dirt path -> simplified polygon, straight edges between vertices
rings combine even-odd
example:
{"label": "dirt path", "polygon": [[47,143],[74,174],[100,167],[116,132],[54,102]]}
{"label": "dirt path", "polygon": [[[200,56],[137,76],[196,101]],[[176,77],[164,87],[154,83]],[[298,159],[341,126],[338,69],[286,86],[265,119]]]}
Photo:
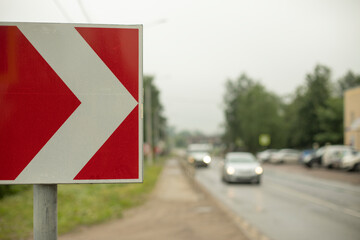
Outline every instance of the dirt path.
{"label": "dirt path", "polygon": [[124,218],[99,225],[79,229],[72,233],[60,236],[58,240],[113,240],[117,239],[136,240],[146,239],[167,240],[178,240],[176,239],[197,240],[222,240],[233,239],[246,240],[245,236],[235,224],[228,215],[225,214],[214,201],[205,194],[194,187],[184,175],[177,161],[175,160],[168,160],[160,177],[156,187],[148,202],[144,205],[126,212]]}

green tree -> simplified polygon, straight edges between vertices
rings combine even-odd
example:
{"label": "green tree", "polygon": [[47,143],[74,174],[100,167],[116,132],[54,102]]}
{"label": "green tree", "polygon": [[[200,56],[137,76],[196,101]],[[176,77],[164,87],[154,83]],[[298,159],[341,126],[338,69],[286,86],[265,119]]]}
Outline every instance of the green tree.
{"label": "green tree", "polygon": [[271,137],[271,145],[268,147],[279,147],[283,146],[285,141],[284,134],[282,112],[283,113],[281,99],[274,94],[267,91],[264,86],[250,78],[243,73],[236,81],[228,80],[226,84],[226,92],[224,97],[225,107],[225,132],[223,137],[229,149],[242,148],[248,151],[255,152],[262,148],[259,144],[259,136],[262,134],[269,134]]}
{"label": "green tree", "polygon": [[[146,103],[147,99],[151,101],[150,114],[150,126],[152,131],[151,138],[153,147],[157,146],[161,141],[166,143],[167,139],[167,120],[163,113],[164,109],[160,99],[160,92],[154,82],[154,76],[144,76],[143,86],[145,91],[144,94],[144,117],[143,132],[145,142],[147,139],[147,126],[148,128],[147,120],[148,116],[147,114],[148,108]],[[151,97],[146,97],[148,93]]]}
{"label": "green tree", "polygon": [[[299,87],[295,93],[291,102],[286,107],[285,122],[287,123],[288,135],[288,145],[291,147],[303,148],[312,146],[315,141],[322,145],[326,143],[339,144],[343,142],[343,106],[342,91],[355,86],[360,83],[360,77],[349,71],[345,76],[338,80],[337,85],[334,85],[331,81],[331,69],[322,65],[317,65],[312,73],[308,74],[304,85]],[[339,91],[335,92],[336,86]]]}
{"label": "green tree", "polygon": [[291,121],[293,125],[289,127],[288,138],[289,145],[300,148],[309,147],[315,142],[315,135],[321,131],[320,127],[321,123],[318,114],[319,109],[327,107],[327,102],[331,95],[331,84],[330,80],[331,76],[331,71],[328,67],[321,65],[317,65],[312,73],[307,74],[305,87],[299,89],[296,93],[294,101],[289,105],[287,114],[292,114],[292,116],[288,116],[288,118],[296,118]]}
{"label": "green tree", "polygon": [[302,120],[299,116],[300,109],[303,107],[305,100],[305,86],[299,86],[291,97],[290,103],[285,106],[285,111],[284,120],[285,124],[284,126],[286,130],[286,147],[296,147],[303,144],[301,144],[303,137],[303,132],[299,129],[306,129],[306,123],[302,121]]}
{"label": "green tree", "polygon": [[344,109],[343,102],[343,93],[348,89],[360,86],[360,75],[355,75],[352,71],[348,71],[346,74],[337,81],[337,88],[335,88],[339,91],[332,95],[332,97],[327,100],[325,106],[321,107],[317,109],[317,114],[319,121],[319,132],[315,136],[315,140],[321,144],[329,143],[336,144],[343,144],[343,131],[344,133],[343,124],[343,114]]}
{"label": "green tree", "polygon": [[348,71],[346,75],[339,79],[338,82],[340,93],[341,97],[342,96],[344,91],[351,88],[355,87],[360,86],[360,75],[357,75],[352,72],[353,71]]}
{"label": "green tree", "polygon": [[189,131],[185,130],[176,133],[174,137],[175,145],[177,147],[182,148],[186,148],[189,143],[189,141],[188,141],[191,136],[191,133]]}
{"label": "green tree", "polygon": [[319,121],[319,132],[315,136],[315,141],[322,145],[326,143],[337,144],[343,144],[343,99],[335,97],[330,99],[326,102],[326,106],[317,109],[317,114]]}

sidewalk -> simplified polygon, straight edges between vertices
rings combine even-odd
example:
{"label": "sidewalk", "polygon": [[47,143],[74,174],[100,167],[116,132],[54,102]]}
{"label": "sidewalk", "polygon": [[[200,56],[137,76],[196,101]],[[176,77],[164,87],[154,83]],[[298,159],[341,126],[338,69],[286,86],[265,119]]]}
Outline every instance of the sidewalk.
{"label": "sidewalk", "polygon": [[123,218],[95,226],[83,228],[72,233],[60,236],[59,240],[116,240],[120,239],[133,240],[175,240],[179,239],[190,240],[223,240],[232,239],[247,240],[245,236],[234,223],[217,205],[215,201],[196,189],[185,176],[176,160],[171,159],[167,161],[154,191],[149,200],[144,205],[126,212]]}

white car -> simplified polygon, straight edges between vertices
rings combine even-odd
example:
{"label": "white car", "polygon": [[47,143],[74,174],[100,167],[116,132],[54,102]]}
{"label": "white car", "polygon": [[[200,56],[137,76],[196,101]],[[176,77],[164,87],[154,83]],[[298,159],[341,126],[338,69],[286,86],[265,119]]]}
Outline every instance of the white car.
{"label": "white car", "polygon": [[188,159],[189,163],[193,164],[196,167],[207,167],[211,162],[211,157],[208,152],[192,152],[188,154]]}
{"label": "white car", "polygon": [[301,152],[297,150],[291,149],[282,149],[272,154],[269,160],[270,163],[297,163],[299,160],[301,156]]}
{"label": "white car", "polygon": [[253,154],[246,152],[231,152],[226,154],[222,171],[222,180],[226,182],[253,182],[260,185],[263,169]]}
{"label": "white car", "polygon": [[192,164],[197,167],[206,167],[210,164],[212,159],[211,160],[210,152],[212,148],[213,147],[209,144],[191,144],[188,146],[187,153],[188,162]]}
{"label": "white car", "polygon": [[341,160],[340,164],[340,168],[350,171],[356,171],[360,170],[360,152],[348,151],[350,152],[345,153],[345,154]]}
{"label": "white car", "polygon": [[324,153],[322,157],[322,166],[329,168],[339,168],[342,160],[343,156],[345,156],[347,152],[351,152],[355,150],[352,147],[343,145],[329,145],[328,147],[327,145]]}
{"label": "white car", "polygon": [[256,156],[257,157],[259,161],[264,162],[270,161],[269,160],[272,154],[278,151],[279,150],[273,149],[268,149],[261,152],[258,152]]}

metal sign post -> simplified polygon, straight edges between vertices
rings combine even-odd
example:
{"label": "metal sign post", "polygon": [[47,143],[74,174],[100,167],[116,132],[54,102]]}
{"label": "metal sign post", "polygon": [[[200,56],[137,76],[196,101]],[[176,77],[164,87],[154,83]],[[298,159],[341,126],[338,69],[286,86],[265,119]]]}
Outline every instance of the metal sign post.
{"label": "metal sign post", "polygon": [[1,48],[0,63],[6,63],[0,70],[0,184],[34,184],[34,240],[57,240],[57,184],[92,183],[139,183],[143,181],[143,149],[142,106],[143,102],[142,41],[142,25],[65,24],[60,23],[0,23],[0,44]]}
{"label": "metal sign post", "polygon": [[35,184],[33,191],[34,194],[33,199],[33,218],[34,240],[57,240],[57,184]]}

